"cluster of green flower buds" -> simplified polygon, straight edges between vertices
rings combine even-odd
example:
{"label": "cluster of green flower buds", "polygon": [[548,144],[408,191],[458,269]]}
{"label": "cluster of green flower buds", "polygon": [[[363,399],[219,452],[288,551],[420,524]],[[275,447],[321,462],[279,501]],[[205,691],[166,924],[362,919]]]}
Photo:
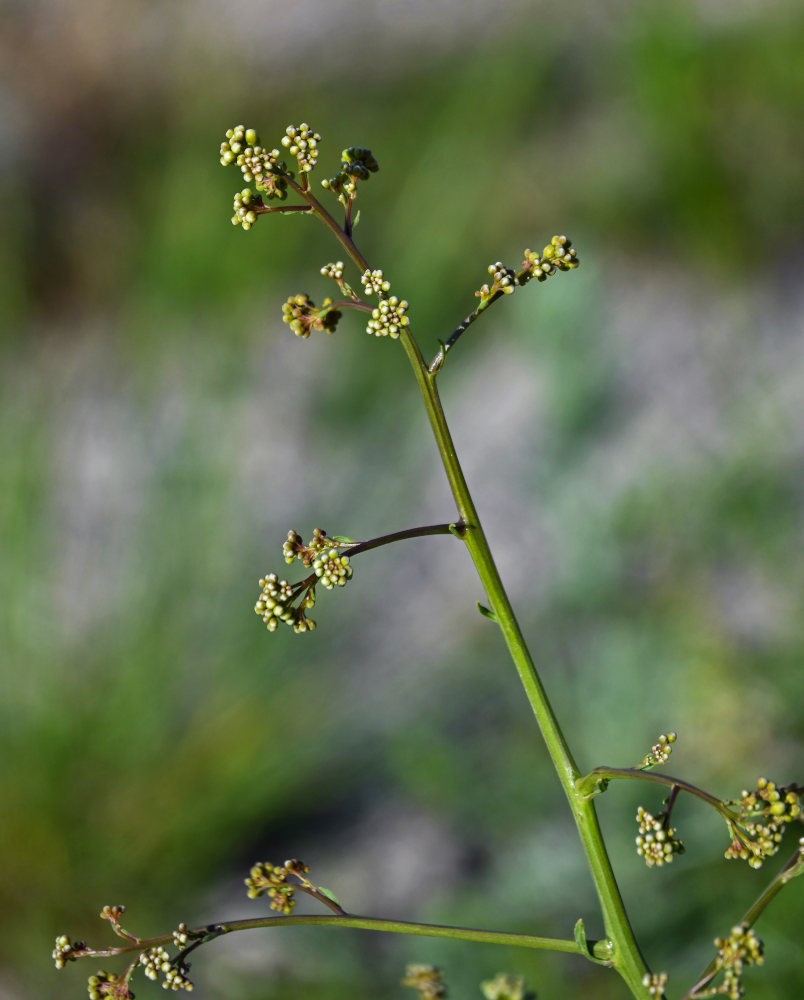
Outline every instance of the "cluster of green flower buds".
{"label": "cluster of green flower buds", "polygon": [[355,545],[353,541],[339,537],[329,538],[323,529],[316,528],[310,541],[305,543],[300,535],[293,529],[289,531],[282,548],[284,561],[288,564],[298,561],[313,571],[309,576],[295,585],[278,578],[277,574],[271,573],[260,580],[261,593],[255,605],[255,611],[263,620],[270,631],[275,631],[281,621],[292,626],[297,633],[315,629],[315,622],[306,616],[306,610],[314,606],[316,598],[315,588],[319,583],[328,590],[344,586],[353,575],[348,555],[341,551]]}
{"label": "cluster of green flower buds", "polygon": [[758,778],[756,791],[743,791],[739,800],[726,803],[727,806],[737,806],[737,815],[735,819],[726,819],[732,839],[724,854],[727,859],[746,860],[751,868],[759,869],[764,860],[777,852],[787,825],[797,819],[802,819],[801,792],[796,786],[779,786],[765,778]]}
{"label": "cluster of green flower buds", "polygon": [[565,235],[555,235],[540,254],[529,249],[525,250],[520,270],[516,271],[499,261],[489,265],[488,272],[491,276],[491,283],[485,283],[474,294],[481,299],[481,305],[500,293],[511,294],[518,286],[527,284],[532,279],[543,281],[558,270],[568,271],[579,266],[579,260],[570,240]]}
{"label": "cluster of green flower buds", "polygon": [[[274,572],[259,580],[261,592],[254,608],[256,614],[261,617],[269,631],[276,631],[280,622],[290,625],[296,633],[311,631],[316,627],[315,622],[306,616],[306,610],[314,606],[315,602],[314,586],[292,585],[285,580],[280,580]],[[301,600],[296,606],[293,602],[302,594]]]}
{"label": "cluster of green flower buds", "polygon": [[283,558],[287,564],[291,564],[298,559],[306,568],[311,566],[316,555],[327,548],[332,546],[332,542],[323,529],[315,528],[312,539],[305,544],[302,538],[295,530],[291,529],[288,533],[286,540],[283,544]]}
{"label": "cluster of green flower buds", "polygon": [[172,936],[175,947],[181,950],[187,946],[193,936],[184,922],[181,922],[173,932]]}
{"label": "cluster of green flower buds", "polygon": [[396,295],[388,298],[382,298],[376,308],[372,310],[371,318],[367,324],[367,333],[380,337],[388,336],[393,339],[397,339],[405,327],[409,326],[409,319],[406,314],[409,304],[405,299],[400,300]]}
{"label": "cluster of green flower buds", "polygon": [[334,300],[327,296],[319,308],[306,294],[300,293],[288,298],[282,308],[282,320],[289,325],[296,335],[305,338],[309,337],[312,330],[324,331],[328,333],[334,333],[342,313],[334,307]]}
{"label": "cluster of green flower buds", "polygon": [[520,283],[519,279],[513,269],[507,267],[498,261],[487,267],[488,272],[492,277],[492,284],[484,283],[479,290],[474,293],[483,301],[500,291],[510,295]]}
{"label": "cluster of green flower buds", "polygon": [[331,178],[322,181],[322,186],[338,195],[338,200],[345,206],[356,197],[356,186],[358,180],[368,180],[371,174],[379,169],[379,164],[369,148],[353,146],[343,150],[341,156],[341,171]]}
{"label": "cluster of green flower buds", "polygon": [[716,938],[714,943],[718,950],[716,961],[717,972],[724,974],[722,984],[702,992],[695,992],[694,997],[723,995],[732,1000],[737,1000],[745,994],[741,982],[741,976],[746,966],[764,964],[764,945],[752,929],[743,924],[734,926],[728,937]]}
{"label": "cluster of green flower buds", "polygon": [[522,267],[529,277],[543,281],[557,270],[567,271],[579,267],[579,260],[570,240],[565,235],[554,235],[551,240],[550,244],[544,247],[540,255],[529,249],[525,250],[523,263]]}
{"label": "cluster of green flower buds", "polygon": [[373,270],[366,270],[361,277],[361,282],[367,295],[371,295],[375,294],[381,296],[390,290],[390,282],[384,278],[383,270],[379,269]]}
{"label": "cluster of green flower buds", "polygon": [[492,979],[481,983],[481,990],[486,1000],[524,1000],[527,995],[525,988],[525,981],[524,977],[501,972]]}
{"label": "cluster of green flower buds", "polygon": [[416,990],[421,1000],[440,1000],[446,996],[447,988],[444,982],[442,970],[436,966],[416,963],[407,965],[405,976],[402,980],[402,984]]}
{"label": "cluster of green flower buds", "polygon": [[332,589],[336,586],[344,586],[352,575],[349,557],[338,550],[340,548],[353,543],[345,543],[338,539],[330,540],[323,529],[316,528],[309,543],[305,544],[298,533],[291,529],[283,546],[283,557],[288,565],[298,560],[304,565],[312,568],[319,582],[327,589]]}
{"label": "cluster of green flower buds", "polygon": [[281,140],[281,144],[286,147],[291,155],[295,156],[302,172],[309,172],[314,168],[318,157],[318,144],[321,140],[321,136],[312,130],[308,123],[303,123],[298,126],[287,126],[286,134]]}
{"label": "cluster of green flower buds", "polygon": [[158,981],[160,974],[163,976],[162,987],[174,991],[182,989],[189,992],[195,987],[188,977],[189,965],[176,959],[171,959],[169,953],[163,946],[159,945],[141,953],[139,961],[143,968],[145,976],[153,981]]}
{"label": "cluster of green flower buds", "polygon": [[232,225],[240,225],[247,232],[256,222],[258,215],[254,208],[262,205],[262,201],[250,188],[246,188],[234,195],[233,209],[234,213],[231,219]]}
{"label": "cluster of green flower buds", "polygon": [[380,337],[388,336],[395,340],[399,337],[403,329],[409,325],[409,319],[406,314],[409,304],[405,299],[400,300],[397,296],[387,296],[391,286],[381,269],[365,270],[361,278],[361,282],[367,295],[377,294],[380,300],[378,306],[372,310],[371,317],[367,324],[367,333]]}
{"label": "cluster of green flower buds", "polygon": [[339,261],[324,265],[320,270],[320,272],[323,276],[328,277],[336,281],[340,284],[343,280],[344,268],[344,262],[339,260]]}
{"label": "cluster of green flower buds", "polygon": [[71,942],[70,938],[66,935],[61,935],[56,938],[55,945],[51,955],[57,969],[62,969],[70,961],[74,961],[88,953],[86,942],[82,941]]}
{"label": "cluster of green flower buds", "polygon": [[638,833],[636,838],[637,854],[644,858],[647,867],[661,866],[672,861],[674,856],[684,852],[684,844],[675,837],[676,830],[669,825],[669,816],[665,813],[659,813],[656,817],[639,805],[637,813]]}
{"label": "cluster of green flower buds", "polygon": [[220,161],[222,165],[236,164],[241,170],[245,183],[255,183],[257,189],[269,198],[283,200],[287,194],[287,181],[288,171],[285,163],[279,159],[280,153],[278,149],[268,150],[259,144],[259,138],[255,130],[239,125],[228,130],[220,148]]}
{"label": "cluster of green flower buds", "polygon": [[671,731],[666,734],[660,734],[656,743],[653,744],[650,750],[644,757],[639,767],[643,770],[647,770],[653,767],[666,762],[670,757],[672,750],[672,745],[677,741],[677,734]]}
{"label": "cluster of green flower buds", "polygon": [[294,875],[306,884],[304,873],[309,872],[309,867],[296,859],[285,862],[281,867],[267,862],[258,863],[253,866],[245,882],[248,898],[255,899],[267,895],[271,902],[271,908],[286,915],[290,914],[296,903],[294,892],[297,887],[288,882],[288,875]]}
{"label": "cluster of green flower buds", "polygon": [[313,559],[312,567],[321,584],[327,589],[332,589],[337,586],[344,586],[352,576],[353,573],[348,556],[340,553],[335,547]]}

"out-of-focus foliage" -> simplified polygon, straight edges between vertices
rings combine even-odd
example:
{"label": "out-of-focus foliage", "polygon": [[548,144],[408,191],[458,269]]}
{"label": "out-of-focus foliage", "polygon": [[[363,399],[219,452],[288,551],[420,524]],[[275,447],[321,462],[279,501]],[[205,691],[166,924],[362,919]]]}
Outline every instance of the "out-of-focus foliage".
{"label": "out-of-focus foliage", "polygon": [[[480,594],[458,543],[439,537],[360,556],[348,590],[321,599],[314,635],[267,635],[251,613],[260,575],[279,567],[288,527],[364,537],[453,516],[400,349],[368,338],[347,316],[335,336],[301,343],[281,325],[281,303],[293,292],[332,293],[317,269],[338,254],[328,235],[301,218],[264,218],[249,234],[229,225],[234,176],[216,163],[225,128],[244,120],[275,144],[289,122],[309,121],[324,136],[316,179],[330,174],[344,145],[370,144],[382,168],[360,192],[359,246],[409,301],[412,327],[432,349],[472,307],[487,266],[566,230],[584,260],[580,271],[500,302],[450,355],[441,383],[466,468],[560,716],[583,765],[634,763],[666,728],[680,732],[672,768],[729,797],[764,773],[780,782],[801,780],[803,627],[804,355],[800,282],[804,17],[797,2],[563,4],[296,4],[147,4],[138,0],[57,5],[43,1],[6,4],[0,50],[5,67],[0,145],[0,593],[0,803],[0,992],[5,998],[83,996],[85,968],[55,973],[46,958],[57,932],[103,941],[102,904],[125,902],[135,931],[255,912],[240,883],[253,862],[301,855],[350,910],[566,935],[579,915],[598,934],[591,889],[536,732],[494,629],[473,611]],[[620,983],[569,959],[311,928],[223,942],[195,964],[200,995],[251,998],[391,995],[408,959],[444,965],[455,996],[479,996],[476,985],[502,967],[524,974],[541,996],[621,997]],[[635,791],[614,786],[600,803],[625,893],[651,964],[691,979],[760,889],[762,876],[723,861],[724,833],[714,818],[687,804],[676,819],[689,851],[666,871],[646,871],[633,850]],[[768,958],[746,981],[755,1000],[798,995],[804,982],[795,934],[804,906],[793,884],[757,926]]]}

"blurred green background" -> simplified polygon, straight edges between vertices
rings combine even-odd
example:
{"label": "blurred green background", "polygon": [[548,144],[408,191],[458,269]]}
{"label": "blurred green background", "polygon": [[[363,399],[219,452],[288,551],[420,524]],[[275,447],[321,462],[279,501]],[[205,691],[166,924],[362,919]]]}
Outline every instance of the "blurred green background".
{"label": "blurred green background", "polygon": [[[782,783],[802,779],[804,344],[802,193],[804,178],[804,11],[796,0],[587,3],[321,0],[295,3],[6,0],[1,9],[0,264],[0,751],[0,998],[84,996],[87,963],[56,974],[47,956],[58,932],[103,944],[102,904],[127,903],[127,924],[138,933],[262,912],[241,885],[251,863],[300,855],[353,912],[567,936],[578,915],[599,935],[591,887],[557,786],[497,632],[473,610],[480,593],[462,548],[448,539],[412,541],[360,557],[349,589],[320,599],[313,635],[267,634],[252,613],[259,575],[281,567],[281,544],[289,527],[364,537],[454,516],[400,346],[367,338],[349,317],[334,337],[298,341],[280,321],[280,304],[293,292],[331,293],[317,268],[341,255],[324,230],[296,217],[269,217],[247,234],[228,223],[239,174],[217,165],[224,129],[244,121],[275,145],[287,124],[307,120],[324,135],[318,177],[331,174],[343,145],[371,145],[382,169],[361,191],[360,247],[410,301],[412,324],[428,354],[471,307],[488,265],[568,232],[583,266],[499,303],[452,353],[440,385],[468,477],[550,692],[581,766],[636,763],[661,730],[680,732],[671,770],[729,797],[764,773]],[[237,936],[201,951],[193,965],[198,997],[404,997],[399,981],[407,960],[442,964],[456,998],[480,997],[476,983],[501,969],[523,973],[541,1000],[624,997],[620,981],[571,958],[307,927]],[[599,803],[621,884],[650,964],[671,970],[670,996],[680,995],[795,842],[759,874],[723,860],[723,824],[691,800],[676,815],[689,851],[668,869],[646,871],[633,850],[635,806],[658,807],[660,795],[616,786]],[[802,892],[794,882],[759,923],[767,964],[745,976],[752,1000],[802,996]]]}

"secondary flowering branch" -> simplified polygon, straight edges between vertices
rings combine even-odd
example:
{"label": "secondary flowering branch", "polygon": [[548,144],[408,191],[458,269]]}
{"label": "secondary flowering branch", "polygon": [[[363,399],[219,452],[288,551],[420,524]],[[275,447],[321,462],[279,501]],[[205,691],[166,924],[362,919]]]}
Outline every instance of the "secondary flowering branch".
{"label": "secondary flowering branch", "polygon": [[451,534],[461,536],[464,529],[461,521],[406,529],[360,542],[340,536],[329,537],[323,529],[316,528],[310,541],[305,543],[295,530],[289,531],[283,546],[283,558],[288,565],[298,561],[313,571],[301,580],[292,584],[275,573],[269,573],[259,581],[261,592],[254,609],[270,631],[275,631],[281,621],[289,625],[298,633],[312,631],[317,625],[306,613],[316,602],[316,586],[320,583],[326,590],[345,586],[353,574],[351,560],[355,555],[399,541],[411,538]]}
{"label": "secondary flowering branch", "polygon": [[480,300],[479,304],[452,332],[428,367],[430,373],[435,374],[442,368],[446,355],[469,327],[488,307],[504,295],[513,293],[517,287],[523,286],[534,278],[541,282],[559,270],[565,271],[577,268],[580,262],[570,240],[565,235],[555,235],[540,255],[529,249],[524,250],[524,259],[518,271],[508,267],[498,261],[490,265],[487,270],[492,279],[491,284],[485,283],[475,294]]}
{"label": "secondary flowering branch", "polygon": [[[104,948],[93,948],[84,941],[73,942],[65,934],[57,938],[52,956],[58,969],[80,958],[107,958],[136,953],[135,957],[120,974],[110,974],[103,970],[91,976],[88,982],[90,1000],[130,1000],[134,997],[130,984],[134,972],[141,967],[145,976],[156,981],[161,980],[164,989],[192,991],[189,955],[199,947],[230,933],[273,926],[320,925],[410,934],[584,954],[577,940],[544,937],[518,933],[372,918],[347,913],[331,891],[314,883],[308,877],[309,867],[296,858],[281,865],[262,862],[253,866],[245,882],[250,898],[269,897],[271,906],[279,915],[215,923],[193,928],[182,923],[171,933],[148,938],[141,938],[123,929],[119,921],[126,908],[122,906],[104,907],[101,917],[109,922],[123,944]],[[295,903],[294,893],[303,891],[332,910],[334,915],[290,915]]]}

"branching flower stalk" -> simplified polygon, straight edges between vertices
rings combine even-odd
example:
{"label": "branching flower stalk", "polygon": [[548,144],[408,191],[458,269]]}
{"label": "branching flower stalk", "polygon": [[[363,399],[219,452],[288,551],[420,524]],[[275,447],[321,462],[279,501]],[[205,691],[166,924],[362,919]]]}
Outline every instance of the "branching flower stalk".
{"label": "branching flower stalk", "polygon": [[[249,231],[260,216],[273,213],[310,213],[324,224],[357,269],[360,284],[349,285],[342,260],[323,265],[319,274],[337,283],[341,298],[325,297],[319,306],[304,292],[290,297],[283,307],[283,318],[297,336],[334,332],[346,311],[368,315],[367,333],[400,342],[417,383],[455,504],[455,518],[443,523],[398,531],[360,542],[316,529],[308,543],[292,529],[281,547],[284,561],[310,571],[294,584],[271,572],[261,579],[255,610],[271,632],[284,622],[300,633],[316,627],[308,612],[316,602],[316,588],[342,589],[353,575],[352,559],[361,554],[409,538],[451,534],[464,543],[486,594],[488,607],[478,605],[482,614],[497,624],[522,684],[575,821],[600,906],[605,937],[589,941],[582,919],[576,922],[572,939],[381,919],[349,914],[331,891],[310,881],[308,867],[298,860],[254,865],[245,881],[250,899],[267,898],[274,915],[190,928],[184,924],[168,934],[142,939],[121,927],[122,906],[106,907],[100,913],[123,943],[99,950],[61,934],[52,956],[59,969],[77,958],[135,955],[120,975],[99,972],[89,979],[89,1000],[133,998],[129,983],[137,967],[168,990],[191,990],[189,955],[201,945],[235,931],[282,925],[311,924],[440,937],[573,953],[618,972],[635,1000],[664,1000],[667,972],[651,972],[642,956],[624,906],[598,822],[594,801],[615,779],[644,781],[670,789],[660,811],[638,810],[637,850],[649,867],[665,865],[685,849],[670,821],[679,794],[688,793],[714,808],[725,820],[730,839],[725,855],[756,868],[778,851],[787,825],[802,820],[800,785],[779,785],[762,777],[736,800],[723,800],[684,780],[653,770],[669,760],[677,734],[663,732],[636,767],[597,767],[583,776],[575,763],[504,588],[458,458],[438,392],[437,381],[450,351],[490,306],[527,283],[578,267],[577,253],[565,235],[555,235],[539,254],[527,248],[517,269],[496,261],[487,268],[489,279],[474,293],[479,302],[427,361],[411,329],[407,301],[391,293],[391,283],[381,268],[372,268],[354,242],[354,204],[359,188],[379,167],[369,148],[354,146],[343,150],[339,172],[321,183],[343,206],[342,224],[314,196],[309,182],[322,137],[306,123],[288,127],[280,143],[297,164],[291,170],[279,149],[264,148],[255,130],[239,126],[228,130],[221,146],[221,164],[238,166],[248,187],[235,194],[232,223]],[[804,837],[798,848],[731,932],[715,941],[716,956],[681,999],[693,1000],[716,995],[742,996],[742,968],[763,961],[763,947],[752,928],[758,917],[786,884],[804,871]],[[447,993],[440,970],[432,966],[411,965],[404,980],[424,1000],[437,1000]],[[482,985],[487,1000],[525,1000],[523,979],[502,973]],[[325,915],[293,915],[298,891],[332,911]],[[284,204],[290,190],[300,202]]]}

